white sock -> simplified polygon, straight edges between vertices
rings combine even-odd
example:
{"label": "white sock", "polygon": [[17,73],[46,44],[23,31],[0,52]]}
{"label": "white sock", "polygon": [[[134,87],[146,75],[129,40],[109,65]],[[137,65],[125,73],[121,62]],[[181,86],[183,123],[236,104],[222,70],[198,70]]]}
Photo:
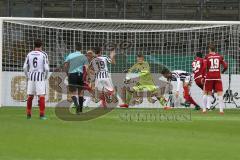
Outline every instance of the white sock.
{"label": "white sock", "polygon": [[211,107],[212,97],[209,95],[207,95],[207,108],[210,109]]}
{"label": "white sock", "polygon": [[224,104],[223,97],[222,96],[218,96],[219,105],[220,111],[221,112],[223,112]]}
{"label": "white sock", "polygon": [[207,95],[203,95],[203,108],[207,109],[206,108],[207,104]]}

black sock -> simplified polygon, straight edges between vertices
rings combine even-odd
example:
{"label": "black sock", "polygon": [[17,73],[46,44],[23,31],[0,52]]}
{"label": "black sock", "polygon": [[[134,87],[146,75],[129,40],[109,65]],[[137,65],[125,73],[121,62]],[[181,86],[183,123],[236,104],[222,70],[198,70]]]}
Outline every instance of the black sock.
{"label": "black sock", "polygon": [[78,101],[76,96],[73,96],[71,97],[75,106],[78,107],[79,106]]}
{"label": "black sock", "polygon": [[79,97],[79,106],[82,107],[83,107],[84,98],[83,97]]}

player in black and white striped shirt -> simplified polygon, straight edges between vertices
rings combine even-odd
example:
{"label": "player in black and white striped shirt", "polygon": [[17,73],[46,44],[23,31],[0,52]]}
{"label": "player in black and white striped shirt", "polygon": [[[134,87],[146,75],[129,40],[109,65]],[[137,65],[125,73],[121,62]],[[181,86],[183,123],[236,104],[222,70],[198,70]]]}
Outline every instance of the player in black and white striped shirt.
{"label": "player in black and white striped shirt", "polygon": [[102,102],[103,103],[101,103],[103,107],[106,107],[106,103],[105,96],[103,95],[107,94],[109,95],[109,94],[113,95],[114,93],[114,88],[109,72],[108,67],[108,63],[113,64],[115,64],[115,50],[112,50],[110,53],[110,57],[104,56],[102,54],[101,48],[99,47],[95,47],[94,51],[96,56],[90,63],[89,69],[91,69],[94,71],[95,77],[95,89],[97,89],[101,94],[100,98]]}
{"label": "player in black and white striped shirt", "polygon": [[45,116],[45,101],[46,87],[46,83],[45,81],[47,78],[49,70],[48,57],[46,53],[42,51],[42,44],[41,40],[37,39],[34,43],[35,48],[33,51],[29,52],[27,56],[24,64],[23,69],[28,81],[27,86],[27,92],[28,96],[27,103],[27,118],[31,118],[31,114],[32,102],[34,95],[37,95],[39,98],[40,118],[42,119],[46,119]]}
{"label": "player in black and white striped shirt", "polygon": [[181,83],[183,83],[182,87],[183,87],[184,92],[183,93],[185,101],[186,101],[185,104],[192,104],[194,105],[196,110],[200,109],[199,105],[194,101],[190,94],[190,88],[192,81],[191,74],[185,71],[179,70],[175,70],[170,72],[168,69],[165,69],[161,72],[165,78],[167,78],[168,81],[176,81],[177,83],[177,87],[175,95],[177,99],[179,96],[179,90],[180,92]]}

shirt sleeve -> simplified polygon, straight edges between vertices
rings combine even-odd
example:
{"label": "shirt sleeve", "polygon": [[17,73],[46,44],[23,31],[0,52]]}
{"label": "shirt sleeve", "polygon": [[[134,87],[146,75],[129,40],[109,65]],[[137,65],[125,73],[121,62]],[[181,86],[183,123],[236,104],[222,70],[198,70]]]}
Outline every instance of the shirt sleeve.
{"label": "shirt sleeve", "polygon": [[202,61],[202,65],[201,72],[202,75],[205,79],[207,67],[207,62],[204,58]]}
{"label": "shirt sleeve", "polygon": [[222,58],[221,63],[222,64],[224,68],[222,72],[225,72],[227,70],[228,66],[227,62],[223,60],[225,59],[223,58],[225,57],[221,56],[221,60]]}
{"label": "shirt sleeve", "polygon": [[49,65],[48,56],[46,56],[48,55],[44,56],[44,67],[45,75],[45,79],[47,79],[49,71]]}
{"label": "shirt sleeve", "polygon": [[49,71],[49,65],[48,56],[44,56],[44,66],[45,72],[46,70]]}
{"label": "shirt sleeve", "polygon": [[134,64],[128,71],[130,73],[134,71],[134,70],[138,68],[137,65],[138,67],[138,63]]}
{"label": "shirt sleeve", "polygon": [[23,68],[26,78],[28,75],[29,61],[29,56],[27,54],[27,56],[24,63]]}
{"label": "shirt sleeve", "polygon": [[145,64],[146,70],[150,71],[150,68],[149,63],[145,62]]}
{"label": "shirt sleeve", "polygon": [[105,57],[105,58],[108,63],[112,63],[112,62],[111,58],[107,57]]}

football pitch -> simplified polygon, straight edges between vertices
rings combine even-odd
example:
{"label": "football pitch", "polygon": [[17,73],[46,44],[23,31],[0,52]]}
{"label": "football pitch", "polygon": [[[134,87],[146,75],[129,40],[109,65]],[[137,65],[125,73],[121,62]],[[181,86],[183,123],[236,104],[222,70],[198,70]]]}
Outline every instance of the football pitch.
{"label": "football pitch", "polygon": [[177,121],[173,120],[153,121],[139,121],[120,118],[127,113],[134,113],[141,109],[116,109],[98,118],[87,121],[77,121],[75,122],[63,121],[57,118],[53,108],[47,108],[47,114],[48,119],[44,121],[38,118],[38,109],[34,109],[32,120],[27,120],[25,116],[25,108],[2,107],[0,110],[0,160],[95,160],[153,160],[157,159],[162,160],[235,160],[240,159],[240,110],[236,109],[225,110],[225,115],[219,115],[217,111],[208,112],[207,114],[203,114],[199,111],[191,110],[191,120],[183,120]]}

